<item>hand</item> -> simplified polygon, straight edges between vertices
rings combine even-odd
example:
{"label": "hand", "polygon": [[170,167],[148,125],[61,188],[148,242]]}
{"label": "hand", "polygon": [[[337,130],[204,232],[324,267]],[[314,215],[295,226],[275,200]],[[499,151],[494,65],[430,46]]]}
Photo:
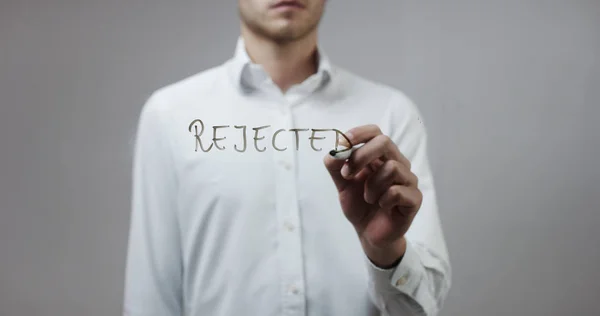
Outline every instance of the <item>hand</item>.
{"label": "hand", "polygon": [[[364,250],[369,259],[376,265],[380,267],[388,267],[401,258],[406,250],[406,241],[404,237],[422,203],[422,194],[418,188],[418,178],[410,171],[411,163],[400,152],[396,144],[375,125],[364,125],[352,129],[344,133],[354,145],[364,143],[362,147],[355,150],[347,161],[334,159],[328,155],[324,159],[324,163],[332,178],[338,190],[341,207],[346,217],[352,224],[356,230]],[[340,139],[340,145],[349,146],[345,139]]]}

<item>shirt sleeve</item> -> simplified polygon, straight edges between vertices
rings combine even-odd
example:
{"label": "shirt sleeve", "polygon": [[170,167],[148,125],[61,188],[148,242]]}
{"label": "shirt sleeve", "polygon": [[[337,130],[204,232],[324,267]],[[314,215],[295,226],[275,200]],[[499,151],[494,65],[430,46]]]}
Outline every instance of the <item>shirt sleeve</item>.
{"label": "shirt sleeve", "polygon": [[182,316],[182,266],[180,236],[176,212],[176,199],[177,181],[167,135],[168,131],[163,123],[166,113],[155,93],[147,101],[141,111],[138,121],[133,157],[131,211],[129,237],[126,267],[123,312],[124,316]]}
{"label": "shirt sleeve", "polygon": [[419,178],[419,188],[423,195],[422,205],[406,235],[407,245],[406,251],[398,266],[391,269],[381,269],[375,265],[364,255],[369,277],[369,293],[372,300],[384,316],[403,315],[418,315],[429,316],[438,315],[449,290],[451,282],[451,271],[448,253],[439,217],[433,178],[430,168],[427,152],[427,135],[423,120],[418,110],[409,99],[403,100],[408,106],[408,111],[401,111],[401,116],[392,110],[387,117],[391,120],[388,124],[405,126],[400,130],[389,129],[392,131],[390,136],[398,146],[400,150],[411,162],[411,171]]}

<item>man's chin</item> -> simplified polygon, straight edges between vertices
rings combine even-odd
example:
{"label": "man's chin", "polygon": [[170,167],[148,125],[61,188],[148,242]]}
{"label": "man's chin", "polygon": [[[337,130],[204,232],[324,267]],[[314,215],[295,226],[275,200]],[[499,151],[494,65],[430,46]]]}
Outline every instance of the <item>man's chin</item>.
{"label": "man's chin", "polygon": [[302,34],[293,28],[285,27],[283,28],[279,28],[271,30],[267,33],[268,37],[278,42],[290,42],[295,41],[301,38],[300,34]]}

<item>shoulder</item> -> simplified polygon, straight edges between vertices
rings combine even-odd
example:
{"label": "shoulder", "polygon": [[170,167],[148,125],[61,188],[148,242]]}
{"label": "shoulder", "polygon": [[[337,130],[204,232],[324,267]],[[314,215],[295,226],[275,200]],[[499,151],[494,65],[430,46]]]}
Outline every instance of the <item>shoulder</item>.
{"label": "shoulder", "polygon": [[410,123],[422,123],[420,110],[410,97],[400,89],[384,83],[364,77],[346,69],[339,67],[335,67],[335,72],[340,81],[341,89],[346,96],[345,97],[351,99],[364,99],[373,107],[379,107],[385,116],[397,126],[415,126]]}
{"label": "shoulder", "polygon": [[[428,168],[427,163],[427,130],[419,108],[415,104],[404,92],[399,89],[383,83],[367,79],[352,73],[346,70],[341,70],[340,77],[343,78],[344,90],[353,98],[364,96],[369,107],[381,111],[381,119],[378,124],[384,134],[388,135],[391,139],[398,147],[401,153],[410,160],[416,170],[427,170],[422,167]],[[372,103],[382,102],[385,105],[377,107],[372,106]],[[427,173],[418,175],[427,176]]]}

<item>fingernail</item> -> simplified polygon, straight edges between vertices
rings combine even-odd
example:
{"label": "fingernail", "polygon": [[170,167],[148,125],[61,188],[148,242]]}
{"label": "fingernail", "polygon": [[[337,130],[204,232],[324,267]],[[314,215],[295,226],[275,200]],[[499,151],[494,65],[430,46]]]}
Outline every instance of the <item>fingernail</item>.
{"label": "fingernail", "polygon": [[365,202],[369,204],[374,204],[374,202],[371,202],[367,194],[366,193],[365,191],[364,198]]}
{"label": "fingernail", "polygon": [[349,147],[351,145],[347,142],[349,141],[345,138],[347,137],[351,142],[352,140],[352,134],[349,132],[344,133],[345,137],[341,135],[338,136],[338,143],[343,146]]}
{"label": "fingernail", "polygon": [[347,164],[343,165],[343,166],[341,170],[341,173],[342,177],[347,178],[350,174],[350,170]]}

